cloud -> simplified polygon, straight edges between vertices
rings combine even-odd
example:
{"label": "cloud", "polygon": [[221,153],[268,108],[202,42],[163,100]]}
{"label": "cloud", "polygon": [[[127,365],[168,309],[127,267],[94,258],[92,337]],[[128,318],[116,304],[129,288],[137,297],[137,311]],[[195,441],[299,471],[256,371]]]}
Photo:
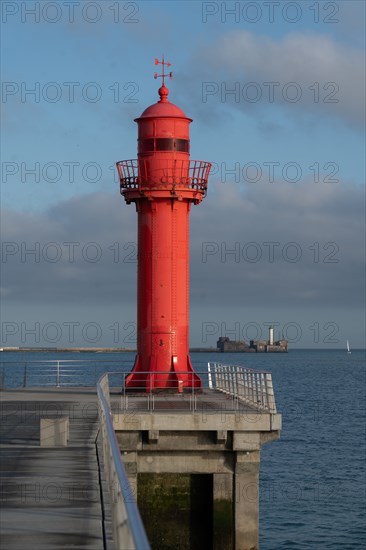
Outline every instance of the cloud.
{"label": "cloud", "polygon": [[358,47],[363,48],[365,39],[364,27],[365,15],[366,12],[365,3],[358,0],[349,0],[346,2],[342,2],[339,7],[341,8],[340,13],[339,21],[334,30],[340,38],[344,38],[349,42],[356,44]]}
{"label": "cloud", "polygon": [[202,303],[236,307],[256,304],[280,307],[310,308],[339,305],[356,307],[362,304],[364,267],[364,197],[362,188],[346,185],[294,184],[275,182],[241,189],[236,185],[217,184],[212,190],[206,206],[199,215],[192,214],[192,246],[194,259],[192,263],[192,299],[195,304]]}
{"label": "cloud", "polygon": [[64,201],[42,213],[33,214],[14,210],[6,210],[3,214],[2,272],[4,292],[11,303],[64,304],[113,303],[117,300],[128,302],[135,299],[136,247],[135,240],[136,215],[133,207],[127,208],[120,196],[104,193],[94,193]]}
{"label": "cloud", "polygon": [[[215,306],[236,307],[259,304],[280,307],[320,309],[325,306],[361,307],[363,302],[364,246],[364,195],[360,187],[343,184],[294,184],[276,182],[269,184],[246,186],[212,183],[208,197],[201,206],[191,208],[191,300],[195,307]],[[12,211],[4,212],[2,281],[4,301],[8,306],[15,304],[60,304],[73,306],[89,304],[136,304],[136,212],[133,206],[127,206],[113,194],[94,193],[63,202],[41,214]],[[36,254],[26,252],[35,248]]]}
{"label": "cloud", "polygon": [[[337,42],[325,35],[300,32],[293,32],[278,40],[243,30],[235,30],[218,37],[215,42],[202,47],[199,60],[200,74],[195,79],[189,78],[192,82],[212,83],[211,87],[207,84],[202,84],[203,105],[208,104],[212,106],[216,104],[222,108],[224,103],[231,109],[237,109],[252,114],[260,107],[271,104],[285,108],[294,116],[300,112],[315,116],[324,115],[338,118],[353,126],[362,127],[364,118],[365,74],[365,59],[363,51]],[[237,93],[225,93],[235,89]]]}

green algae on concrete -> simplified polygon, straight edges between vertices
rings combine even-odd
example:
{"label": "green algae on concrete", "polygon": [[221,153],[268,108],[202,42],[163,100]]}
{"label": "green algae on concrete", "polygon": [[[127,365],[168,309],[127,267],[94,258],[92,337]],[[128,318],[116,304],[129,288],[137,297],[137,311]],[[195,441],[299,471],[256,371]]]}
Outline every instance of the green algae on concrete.
{"label": "green algae on concrete", "polygon": [[212,547],[212,476],[208,475],[174,474],[138,474],[138,505],[152,550],[193,550]]}
{"label": "green algae on concrete", "polygon": [[213,538],[214,544],[213,546],[214,550],[231,550],[233,547],[233,508],[231,500],[223,499],[215,499],[213,505]]}

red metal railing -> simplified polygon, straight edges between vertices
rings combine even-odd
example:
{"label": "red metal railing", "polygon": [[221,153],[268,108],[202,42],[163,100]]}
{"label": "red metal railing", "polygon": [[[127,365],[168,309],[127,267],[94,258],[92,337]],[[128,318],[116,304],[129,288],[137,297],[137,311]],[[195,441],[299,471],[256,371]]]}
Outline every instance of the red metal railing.
{"label": "red metal railing", "polygon": [[198,160],[167,160],[163,170],[160,167],[155,175],[150,161],[146,159],[131,159],[117,162],[116,164],[120,180],[121,191],[132,189],[148,189],[156,185],[163,188],[176,185],[190,189],[200,190],[205,193],[207,189],[208,178],[211,167],[210,163]]}

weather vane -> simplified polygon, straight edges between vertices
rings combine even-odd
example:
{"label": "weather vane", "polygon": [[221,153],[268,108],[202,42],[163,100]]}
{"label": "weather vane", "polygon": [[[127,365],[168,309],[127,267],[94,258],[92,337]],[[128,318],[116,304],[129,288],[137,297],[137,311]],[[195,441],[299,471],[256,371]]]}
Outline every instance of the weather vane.
{"label": "weather vane", "polygon": [[162,86],[165,86],[165,77],[169,77],[171,80],[173,75],[173,72],[165,73],[165,67],[170,67],[172,63],[168,62],[165,62],[164,57],[164,53],[162,56],[162,61],[159,61],[158,58],[155,58],[155,65],[157,65],[161,64],[162,66],[162,74],[154,73],[154,78],[157,79],[158,77],[162,77]]}

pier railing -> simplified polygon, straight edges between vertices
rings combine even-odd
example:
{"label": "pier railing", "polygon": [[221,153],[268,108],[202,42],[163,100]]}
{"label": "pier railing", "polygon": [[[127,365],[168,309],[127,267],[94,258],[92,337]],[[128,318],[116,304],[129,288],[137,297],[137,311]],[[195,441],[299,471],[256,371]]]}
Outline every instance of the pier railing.
{"label": "pier railing", "polygon": [[[76,360],[46,360],[22,362],[1,362],[0,387],[4,388],[48,386],[53,387],[95,387],[100,376],[108,372],[111,387],[117,388],[121,396],[121,408],[125,410],[130,409],[138,403],[140,410],[156,411],[167,406],[167,398],[161,390],[168,389],[165,381],[160,388],[157,380],[161,374],[166,376],[166,372],[155,372],[154,391],[146,392],[147,383],[151,376],[151,372],[139,372],[140,387],[134,387],[134,398],[130,398],[130,394],[126,389],[126,379],[130,376],[131,360]],[[271,373],[249,369],[244,367],[224,365],[220,363],[210,362],[205,370],[201,368],[193,373],[189,371],[180,373],[187,381],[183,392],[178,394],[174,407],[178,409],[196,411],[198,406],[197,401],[202,392],[201,388],[195,387],[195,378],[196,374],[201,378],[204,388],[215,390],[227,396],[225,407],[235,409],[244,405],[265,412],[276,413],[276,408]],[[178,389],[177,381],[173,381],[171,390]]]}
{"label": "pier railing", "polygon": [[[214,390],[222,394],[226,394],[224,405],[226,411],[235,410],[246,408],[266,413],[277,413],[276,408],[271,373],[246,368],[238,366],[228,366],[217,363],[208,363],[207,371],[194,371],[180,372],[181,379],[185,381],[180,389],[178,380],[171,380],[170,385],[164,378],[168,373],[161,371],[154,371],[154,390],[147,393],[146,389],[150,381],[151,372],[138,372],[139,387],[135,381],[132,395],[126,387],[130,373],[121,374],[123,379],[122,384],[121,409],[126,411],[138,408],[139,411],[160,412],[165,412],[170,409],[193,412],[202,410],[205,406],[205,400],[207,396],[203,390],[207,389]],[[203,382],[203,387],[197,387],[194,382],[197,374]],[[160,388],[159,385],[159,377],[163,377]]]}
{"label": "pier railing", "polygon": [[3,361],[0,362],[0,388],[21,388],[42,386],[57,387],[95,387],[100,376],[108,371],[121,371],[125,369],[128,371],[131,369],[131,360],[115,359],[111,360],[101,359],[59,359],[61,360]]}
{"label": "pier railing", "polygon": [[272,381],[272,375],[268,372],[258,371],[238,366],[229,366],[218,363],[208,363],[208,381],[210,389],[214,389],[227,394],[239,402],[246,403],[260,410],[272,413],[276,413],[276,407]]}
{"label": "pier railing", "polygon": [[106,374],[100,378],[97,384],[98,401],[100,430],[102,438],[102,442],[104,465],[109,492],[111,496],[112,524],[115,544],[117,549],[127,548],[133,550],[149,550],[150,547],[138,508],[121,459],[118,442],[113,427],[110,403],[110,399],[108,375]]}

